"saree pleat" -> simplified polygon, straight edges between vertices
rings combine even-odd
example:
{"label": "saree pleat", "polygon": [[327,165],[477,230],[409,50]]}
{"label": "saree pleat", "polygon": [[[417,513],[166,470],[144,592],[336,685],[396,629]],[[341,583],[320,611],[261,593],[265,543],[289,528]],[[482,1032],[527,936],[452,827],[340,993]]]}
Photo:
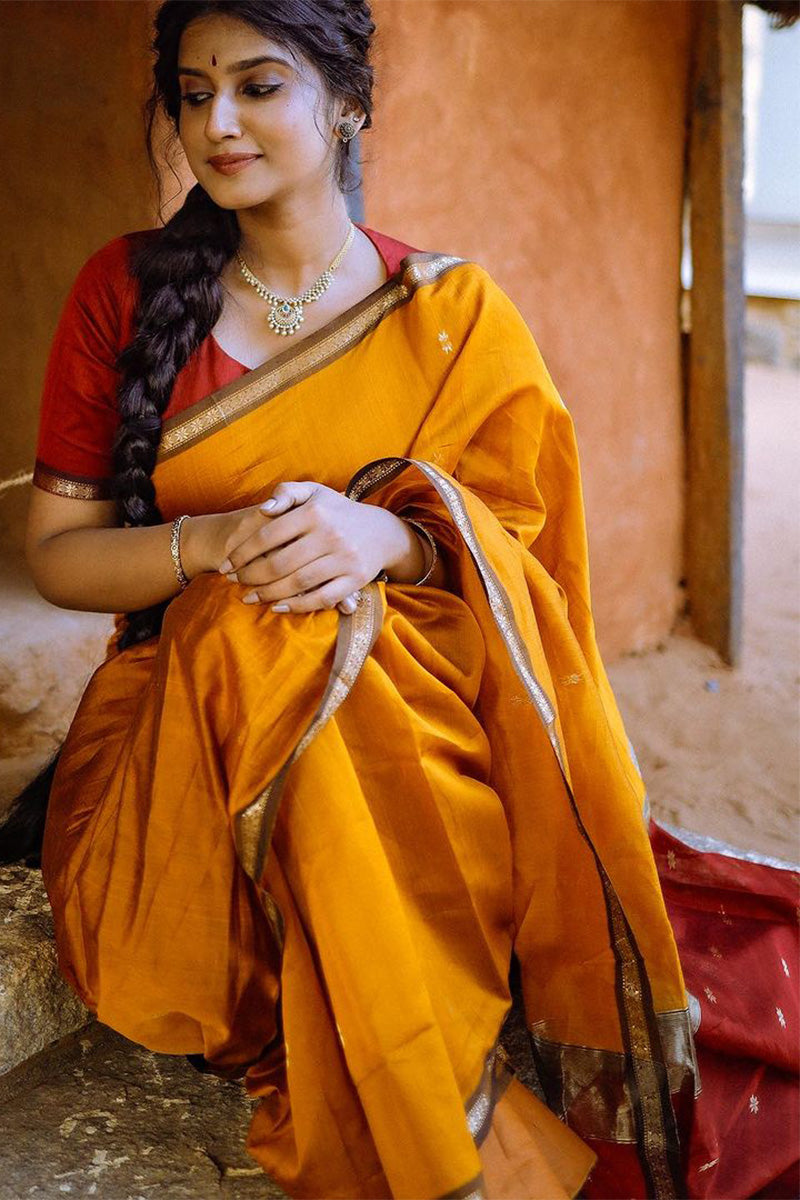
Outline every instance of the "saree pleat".
{"label": "saree pleat", "polygon": [[[294,1197],[575,1197],[604,1144],[631,1143],[644,1194],[665,1198],[683,1194],[675,1100],[691,1101],[697,1083],[686,992],[642,813],[645,791],[597,650],[592,621],[580,477],[572,423],[520,314],[480,267],[446,256],[415,254],[373,298],[304,343],[168,422],[154,479],[162,514],[220,511],[257,502],[281,479],[316,479],[358,500],[427,520],[447,564],[449,588],[367,584],[356,613],[273,614],[266,606],[240,604],[245,589],[213,574],[200,576],[168,606],[160,637],[120,653],[113,643],[81,700],[54,779],[43,861],[63,971],[100,1019],[157,1051],[202,1054],[219,1073],[244,1075],[258,1100],[248,1145],[256,1160]],[[519,961],[527,1026],[545,1102],[513,1077],[499,1041],[511,1004],[509,969],[513,953]]]}

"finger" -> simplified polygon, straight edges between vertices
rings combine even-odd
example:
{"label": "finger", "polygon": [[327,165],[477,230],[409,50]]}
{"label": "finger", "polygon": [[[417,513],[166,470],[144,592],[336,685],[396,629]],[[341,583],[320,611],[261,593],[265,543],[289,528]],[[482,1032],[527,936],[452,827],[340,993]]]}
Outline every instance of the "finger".
{"label": "finger", "polygon": [[[241,544],[246,539],[262,530],[269,523],[264,520],[264,514],[256,506],[243,514],[239,527],[237,542],[228,541],[225,549],[229,549],[237,544]],[[227,557],[218,567],[220,573],[228,574],[233,568],[230,561]]]}
{"label": "finger", "polygon": [[342,577],[336,580],[331,580],[320,587],[299,595],[284,598],[271,605],[272,611],[283,612],[302,613],[336,608],[338,604],[354,590],[355,580],[351,577]]}
{"label": "finger", "polygon": [[[296,541],[313,530],[313,518],[307,509],[301,506],[291,510],[273,521],[264,521],[237,545],[228,547],[227,570],[220,572],[227,574],[238,571],[256,558],[272,555],[275,550]],[[302,552],[309,558],[308,547],[304,546]],[[282,564],[278,563],[275,570],[280,569]]]}
{"label": "finger", "polygon": [[272,493],[271,497],[260,506],[261,510],[271,516],[276,516],[286,512],[293,507],[304,503],[311,498],[318,487],[311,481],[287,481],[277,484]]}
{"label": "finger", "polygon": [[[327,552],[319,536],[308,532],[286,545],[257,556],[227,577],[237,583],[268,584],[283,580],[308,565],[315,562]],[[296,592],[303,592],[301,587],[291,589],[291,596]]]}
{"label": "finger", "polygon": [[[341,567],[332,556],[323,554],[313,557],[313,550],[294,553],[294,545],[267,557],[255,560],[237,572],[237,581],[242,584],[253,585],[258,588],[263,598],[273,601],[300,594],[321,585],[342,573]],[[274,564],[278,557],[285,555],[288,551],[292,551],[292,557],[300,563],[292,570],[286,570]],[[296,545],[304,545],[311,539],[303,538]]]}
{"label": "finger", "polygon": [[358,597],[360,596],[360,592],[356,592],[349,595],[337,605],[338,609],[346,615],[351,615],[356,609],[358,605]]}

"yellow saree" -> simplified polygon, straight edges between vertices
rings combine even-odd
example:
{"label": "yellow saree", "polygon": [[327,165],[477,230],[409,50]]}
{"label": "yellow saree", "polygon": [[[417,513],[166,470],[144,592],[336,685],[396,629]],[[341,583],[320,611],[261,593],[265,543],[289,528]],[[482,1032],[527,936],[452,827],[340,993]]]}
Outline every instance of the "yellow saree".
{"label": "yellow saree", "polygon": [[[447,561],[452,590],[371,583],[355,613],[279,614],[239,602],[247,589],[216,575],[201,575],[169,605],[160,637],[118,653],[113,643],[83,697],[63,750],[51,796],[43,859],[63,971],[102,1021],[158,1052],[202,1054],[220,1073],[243,1074],[257,1105],[248,1142],[251,1153],[290,1195],[301,1197],[575,1197],[604,1147],[635,1146],[646,1195],[682,1195],[674,1100],[693,1096],[696,1074],[687,996],[642,813],[645,790],[597,650],[591,611],[583,505],[573,424],[520,313],[481,266],[449,256],[414,252],[382,287],[323,330],[165,422],[154,482],[164,518],[255,505],[282,479],[310,479],[428,523]],[[511,1002],[508,977],[512,951],[519,959],[526,1022],[546,1104],[513,1078],[499,1036]]]}

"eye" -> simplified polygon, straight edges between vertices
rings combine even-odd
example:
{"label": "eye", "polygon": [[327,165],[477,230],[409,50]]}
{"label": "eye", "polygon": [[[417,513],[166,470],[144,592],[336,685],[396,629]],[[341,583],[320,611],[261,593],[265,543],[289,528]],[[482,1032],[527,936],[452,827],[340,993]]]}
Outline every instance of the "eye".
{"label": "eye", "polygon": [[272,94],[278,90],[283,85],[279,84],[267,85],[249,84],[244,87],[245,94],[251,95],[255,97],[260,97]]}
{"label": "eye", "polygon": [[[272,94],[281,88],[282,84],[265,85],[253,84],[247,84],[243,89],[244,93],[253,98],[261,98]],[[203,103],[212,93],[206,92],[190,92],[182,95],[181,100],[191,107],[196,107]]]}
{"label": "eye", "polygon": [[181,100],[191,107],[195,107],[203,101],[210,93],[192,92],[194,93],[186,93],[181,96]]}

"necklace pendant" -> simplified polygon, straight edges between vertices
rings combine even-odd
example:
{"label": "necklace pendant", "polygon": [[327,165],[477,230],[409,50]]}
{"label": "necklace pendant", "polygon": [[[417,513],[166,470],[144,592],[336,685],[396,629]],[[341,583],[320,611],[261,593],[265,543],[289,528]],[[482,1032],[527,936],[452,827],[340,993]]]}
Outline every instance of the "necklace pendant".
{"label": "necklace pendant", "polygon": [[275,332],[285,336],[293,335],[301,325],[304,319],[302,304],[291,303],[290,301],[282,300],[271,305],[268,316],[268,323]]}

